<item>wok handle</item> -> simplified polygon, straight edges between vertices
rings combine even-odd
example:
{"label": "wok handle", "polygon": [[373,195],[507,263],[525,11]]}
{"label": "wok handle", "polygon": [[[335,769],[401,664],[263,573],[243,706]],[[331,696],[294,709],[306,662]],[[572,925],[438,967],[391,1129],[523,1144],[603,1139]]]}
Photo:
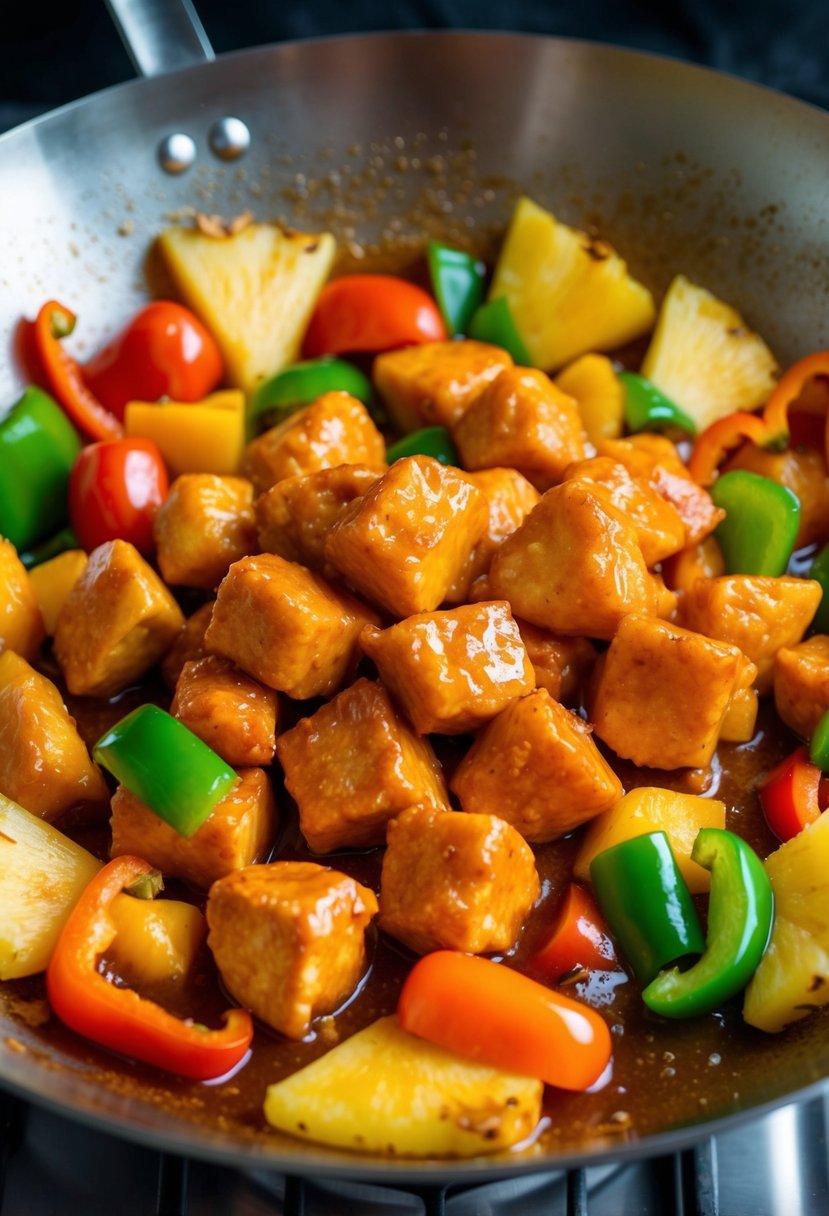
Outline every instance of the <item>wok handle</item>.
{"label": "wok handle", "polygon": [[141,76],[149,77],[212,60],[215,56],[201,21],[190,0],[106,0],[111,15],[134,66]]}

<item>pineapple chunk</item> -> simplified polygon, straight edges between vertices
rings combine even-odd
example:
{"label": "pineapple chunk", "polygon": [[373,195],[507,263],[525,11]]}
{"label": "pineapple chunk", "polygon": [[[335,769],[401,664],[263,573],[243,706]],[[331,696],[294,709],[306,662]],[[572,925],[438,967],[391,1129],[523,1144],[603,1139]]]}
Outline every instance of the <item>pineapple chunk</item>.
{"label": "pineapple chunk", "polygon": [[597,447],[606,440],[619,439],[624,429],[624,389],[614,370],[611,360],[605,356],[591,353],[582,356],[565,368],[553,381],[560,390],[575,399],[588,439]]}
{"label": "pineapple chunk", "polygon": [[546,370],[558,369],[584,352],[612,350],[646,333],[654,325],[655,309],[651,293],[628,274],[626,264],[606,242],[592,241],[587,235],[556,220],[554,216],[524,196],[517,203],[494,273],[488,298],[506,297],[517,327],[534,365]]}
{"label": "pineapple chunk", "polygon": [[748,328],[738,311],[679,274],[673,281],[662,304],[656,328],[642,366],[642,374],[654,384],[676,405],[693,419],[700,431],[733,411],[751,411],[765,402],[774,387],[778,366],[772,353],[762,339]]}
{"label": "pineapple chunk", "polygon": [[769,947],[746,992],[743,1015],[749,1023],[770,1033],[806,1016],[811,1010],[829,1002],[829,813],[824,812],[816,821],[769,856],[765,864],[774,892],[776,916]]}
{"label": "pineapple chunk", "polygon": [[59,831],[0,794],[0,980],[6,980],[34,974],[45,969],[64,923],[85,887],[100,868],[98,860]]}
{"label": "pineapple chunk", "polygon": [[318,294],[331,269],[336,249],[335,239],[330,233],[314,234],[288,232],[273,224],[251,224],[231,237],[210,237],[197,230],[177,227],[165,230],[158,239],[159,249],[186,303],[197,313],[221,347],[229,382],[251,393],[261,381],[295,360]]}
{"label": "pineapple chunk", "polygon": [[308,1140],[358,1151],[413,1157],[471,1156],[503,1150],[529,1137],[540,1119],[542,1082],[466,1060],[405,1032],[391,1015],[362,1030],[302,1070],[268,1088],[265,1103],[265,1117],[273,1127]]}

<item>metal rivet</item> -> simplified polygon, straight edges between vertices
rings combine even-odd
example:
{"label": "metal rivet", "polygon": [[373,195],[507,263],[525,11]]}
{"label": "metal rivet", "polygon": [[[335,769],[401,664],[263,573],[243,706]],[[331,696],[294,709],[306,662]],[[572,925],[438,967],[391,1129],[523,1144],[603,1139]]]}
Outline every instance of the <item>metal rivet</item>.
{"label": "metal rivet", "polygon": [[158,146],[158,157],[161,165],[165,172],[172,174],[179,174],[190,168],[195,160],[197,151],[195,141],[187,134],[179,132],[166,136]]}
{"label": "metal rivet", "polygon": [[231,116],[225,116],[214,122],[208,134],[208,143],[213,153],[221,159],[226,160],[238,159],[246,153],[250,145],[251,139],[250,132],[246,124],[238,118]]}

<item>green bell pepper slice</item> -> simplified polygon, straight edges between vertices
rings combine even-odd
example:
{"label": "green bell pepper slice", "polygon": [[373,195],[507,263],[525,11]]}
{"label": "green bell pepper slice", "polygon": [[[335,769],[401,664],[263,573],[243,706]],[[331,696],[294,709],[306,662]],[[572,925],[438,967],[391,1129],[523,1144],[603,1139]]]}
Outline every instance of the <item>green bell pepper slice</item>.
{"label": "green bell pepper slice", "polygon": [[822,716],[812,736],[810,747],[810,760],[825,772],[829,772],[829,710]]}
{"label": "green bell pepper slice", "polygon": [[818,582],[821,586],[823,594],[812,623],[812,628],[818,633],[829,633],[829,543],[823,547],[815,558],[810,567],[808,577]]}
{"label": "green bell pepper slice", "polygon": [[353,364],[332,355],[293,364],[262,383],[252,396],[247,415],[248,432],[252,437],[258,434],[264,420],[268,418],[270,425],[275,425],[329,391],[345,391],[368,406],[372,402],[373,392],[369,379]]}
{"label": "green bell pepper slice", "polygon": [[774,899],[770,880],[759,857],[743,839],[724,829],[704,828],[698,833],[692,852],[692,859],[712,873],[706,944],[702,957],[688,970],[681,972],[675,967],[660,973],[643,991],[643,1000],[650,1010],[667,1018],[685,1018],[712,1012],[744,988],[758,966],[770,939],[774,914]]}
{"label": "green bell pepper slice", "polygon": [[728,573],[778,577],[785,573],[795,545],[800,523],[800,502],[792,491],[768,478],[746,470],[734,470],[720,476],[711,489],[711,497],[716,505],[726,510],[727,516],[717,527],[714,534],[722,549]]}
{"label": "green bell pepper slice", "polygon": [[499,297],[480,306],[470,320],[467,337],[501,347],[507,351],[517,366],[531,366],[531,359],[527,348],[517,329],[508,301],[505,297]]}
{"label": "green bell pepper slice", "polygon": [[433,241],[428,244],[427,258],[433,291],[450,336],[465,334],[472,318],[482,302],[485,278],[485,265],[463,251]]}
{"label": "green bell pepper slice", "polygon": [[215,807],[238,780],[236,772],[197,736],[176,719],[155,705],[145,704],[128,714],[102,736],[93,748],[93,757],[122,784],[182,836],[191,836],[203,824]]}
{"label": "green bell pepper slice", "polygon": [[660,831],[633,837],[598,854],[591,863],[590,876],[597,899],[611,931],[641,983],[648,984],[666,966],[690,955],[703,954],[704,937],[691,894],[676,863],[666,832]]}
{"label": "green bell pepper slice", "polygon": [[18,550],[31,548],[68,520],[67,488],[70,471],[82,444],[81,438],[59,405],[46,392],[30,385],[0,423],[0,499],[0,533],[12,542]]}
{"label": "green bell pepper slice", "polygon": [[624,416],[628,430],[634,434],[644,430],[658,430],[674,427],[694,436],[698,430],[694,420],[667,397],[652,383],[643,376],[625,370],[617,375],[624,391]]}
{"label": "green bell pepper slice", "polygon": [[66,526],[45,541],[31,550],[24,551],[19,554],[21,562],[26,569],[31,569],[55,557],[68,550],[83,548],[72,526]]}
{"label": "green bell pepper slice", "polygon": [[458,467],[460,458],[449,431],[440,425],[420,429],[405,436],[387,448],[386,458],[389,465],[401,458],[417,455],[426,455],[436,459],[443,464]]}

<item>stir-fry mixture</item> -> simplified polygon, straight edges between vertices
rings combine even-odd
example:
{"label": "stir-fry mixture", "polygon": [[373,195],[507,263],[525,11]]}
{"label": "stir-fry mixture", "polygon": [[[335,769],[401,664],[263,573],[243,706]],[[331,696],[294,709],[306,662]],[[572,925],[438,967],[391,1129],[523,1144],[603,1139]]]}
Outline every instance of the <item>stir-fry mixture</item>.
{"label": "stir-fry mixture", "polygon": [[[157,241],[181,300],[152,302],[84,366],[66,348],[76,320],[68,305],[49,300],[24,328],[33,382],[0,426],[0,980],[42,974],[52,1014],[83,1039],[178,1078],[234,1084],[273,1041],[314,1046],[308,1062],[265,1079],[258,1100],[266,1123],[291,1135],[359,1151],[429,1156],[476,1155],[526,1143],[562,1092],[600,1091],[613,1077],[618,991],[647,1015],[652,1044],[672,1023],[741,1008],[747,1035],[776,1034],[829,1000],[829,570],[829,484],[826,447],[828,351],[785,370],[734,309],[680,275],[658,306],[615,251],[521,199],[492,272],[463,250],[430,244],[421,282],[373,273],[331,278],[335,238],[212,218],[163,232]],[[723,753],[745,757],[739,806],[723,776]],[[758,743],[765,732],[786,757],[771,772]]]}

